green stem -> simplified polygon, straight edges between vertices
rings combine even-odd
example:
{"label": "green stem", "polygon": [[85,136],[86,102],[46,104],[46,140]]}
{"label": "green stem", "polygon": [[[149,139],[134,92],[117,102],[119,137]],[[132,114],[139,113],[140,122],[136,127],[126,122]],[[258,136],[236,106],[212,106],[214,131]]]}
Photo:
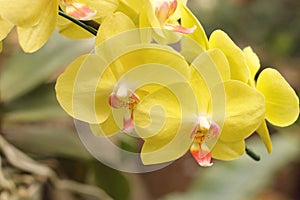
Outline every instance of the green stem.
{"label": "green stem", "polygon": [[93,28],[87,25],[79,20],[76,19],[64,13],[63,11],[59,10],[59,15],[71,21],[81,27],[89,32],[95,36],[97,35],[97,30],[96,30]]}
{"label": "green stem", "polygon": [[246,147],[246,149],[245,149],[248,156],[249,156],[256,161],[260,161],[260,156],[255,153]]}

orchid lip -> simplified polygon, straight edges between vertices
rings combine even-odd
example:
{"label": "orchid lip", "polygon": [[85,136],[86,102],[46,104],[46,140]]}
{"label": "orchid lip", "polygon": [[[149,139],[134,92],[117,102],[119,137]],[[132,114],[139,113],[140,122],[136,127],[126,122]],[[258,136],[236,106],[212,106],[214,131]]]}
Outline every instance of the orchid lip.
{"label": "orchid lip", "polygon": [[114,108],[117,109],[123,108],[127,108],[129,112],[129,113],[128,117],[127,115],[123,117],[123,127],[122,132],[125,133],[131,133],[134,129],[133,116],[133,112],[136,104],[140,102],[140,100],[139,96],[135,93],[131,91],[131,90],[124,86],[120,86],[117,90],[116,92],[112,92],[109,97],[109,105]]}
{"label": "orchid lip", "polygon": [[206,144],[207,139],[208,140],[217,138],[220,132],[220,128],[217,124],[213,122],[209,122],[206,116],[198,116],[197,121],[197,123],[191,135],[194,139],[194,140],[190,148],[190,152],[195,160],[200,166],[204,167],[208,167],[214,165],[211,161],[211,153],[209,148]]}

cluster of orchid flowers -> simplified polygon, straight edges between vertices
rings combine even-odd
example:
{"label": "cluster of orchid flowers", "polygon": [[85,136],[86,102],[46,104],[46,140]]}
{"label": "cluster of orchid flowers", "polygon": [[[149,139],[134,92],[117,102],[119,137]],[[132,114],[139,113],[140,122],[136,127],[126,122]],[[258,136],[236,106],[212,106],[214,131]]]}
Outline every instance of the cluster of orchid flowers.
{"label": "cluster of orchid flowers", "polygon": [[[200,23],[186,5],[187,0],[46,0],[33,1],[0,0],[0,21],[1,27],[0,40],[4,39],[11,29],[16,25],[20,45],[25,52],[34,52],[43,46],[55,28],[65,36],[74,39],[81,39],[96,36],[94,53],[83,55],[74,60],[60,76],[56,84],[57,99],[64,110],[74,118],[88,123],[94,135],[109,136],[117,133],[135,135],[144,140],[140,155],[144,164],[157,164],[174,160],[182,156],[189,151],[200,166],[212,166],[211,159],[232,160],[244,154],[246,150],[245,139],[256,132],[264,143],[268,152],[272,152],[272,145],[266,122],[282,127],[293,124],[299,116],[299,99],[292,88],[277,70],[267,67],[257,76],[260,66],[260,60],[250,47],[240,49],[223,30],[215,30],[208,39]],[[62,16],[68,16],[83,24],[85,29],[70,21]]]}

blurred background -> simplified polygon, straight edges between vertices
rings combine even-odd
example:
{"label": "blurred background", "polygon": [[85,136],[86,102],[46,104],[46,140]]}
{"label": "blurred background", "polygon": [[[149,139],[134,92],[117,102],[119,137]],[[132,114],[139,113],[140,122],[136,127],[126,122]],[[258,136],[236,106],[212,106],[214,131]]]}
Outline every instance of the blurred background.
{"label": "blurred background", "polygon": [[[247,140],[247,145],[261,156],[261,161],[257,162],[246,156],[231,162],[222,162],[214,161],[213,168],[200,168],[188,154],[161,170],[142,174],[133,174],[121,172],[110,168],[97,161],[89,154],[80,141],[75,129],[73,120],[61,109],[56,100],[54,89],[55,81],[57,77],[73,59],[82,54],[89,52],[93,45],[93,40],[75,41],[64,38],[58,34],[54,34],[50,41],[38,52],[31,54],[24,54],[18,47],[16,35],[13,31],[4,42],[3,51],[0,55],[0,184],[0,199],[20,199],[51,200],[55,199],[72,200],[92,199],[149,200],[153,199],[172,200],[196,199],[217,200],[291,200],[300,199],[300,131],[299,122],[287,128],[274,127],[269,124],[273,145],[273,153],[268,155],[262,143],[256,135]],[[242,48],[250,45],[259,56],[263,67],[273,67],[280,71],[296,91],[300,95],[300,0],[189,0],[189,6],[201,22],[208,36],[214,29],[223,29]]]}

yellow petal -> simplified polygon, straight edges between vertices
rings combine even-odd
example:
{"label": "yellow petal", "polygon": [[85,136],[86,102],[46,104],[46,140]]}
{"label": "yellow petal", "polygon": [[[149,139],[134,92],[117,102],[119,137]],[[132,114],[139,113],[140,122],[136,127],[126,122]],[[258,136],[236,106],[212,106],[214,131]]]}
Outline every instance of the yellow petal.
{"label": "yellow petal", "polygon": [[185,35],[195,40],[203,49],[208,49],[208,40],[205,32],[202,26],[198,20],[193,14],[184,4],[179,1],[179,5],[181,18],[181,25],[184,27],[191,27],[196,26],[196,30],[192,33],[190,34]]}
{"label": "yellow petal", "polygon": [[57,1],[51,1],[46,4],[48,5],[43,8],[39,23],[31,27],[26,28],[20,27],[17,28],[19,40],[20,45],[25,52],[33,52],[41,48],[48,40],[52,34],[55,28],[56,24],[58,10],[58,6]]}
{"label": "yellow petal", "polygon": [[258,71],[260,67],[260,61],[258,57],[253,51],[251,47],[247,47],[243,49],[245,56],[246,56],[247,64],[249,68],[251,76],[251,80],[255,81],[254,80],[255,76]]}
{"label": "yellow petal", "polygon": [[181,39],[181,52],[180,52],[185,58],[189,63],[192,63],[195,58],[204,51],[203,47],[200,46],[195,40],[191,38],[186,35],[184,35]]}
{"label": "yellow petal", "polygon": [[55,88],[56,92],[56,97],[58,101],[61,106],[69,115],[74,117],[73,106],[73,90],[75,85],[76,79],[77,74],[81,65],[88,56],[89,55],[85,55],[79,57],[75,60],[67,67],[65,72],[60,75],[57,80]]}
{"label": "yellow petal", "polygon": [[90,124],[90,128],[93,134],[97,136],[108,136],[113,135],[119,132],[122,128],[123,127],[120,127],[115,123],[113,115],[110,114],[109,116],[103,123],[99,124]]}
{"label": "yellow petal", "polygon": [[284,78],[277,70],[270,68],[266,68],[268,69],[263,70],[259,76],[257,82],[257,89],[265,96],[266,102],[266,119],[271,123],[277,126],[281,126],[282,127],[290,125],[294,123],[297,119],[299,115],[299,101],[298,97],[293,89]]}
{"label": "yellow petal", "polygon": [[135,28],[135,26],[134,24],[129,17],[124,14],[120,12],[118,12],[111,15],[106,18],[105,19],[101,25],[98,31],[96,39],[96,45],[98,45],[102,42],[115,35],[124,31],[127,31]]}
{"label": "yellow petal", "polygon": [[141,158],[144,164],[154,164],[171,161],[177,159],[187,152],[193,140],[191,133],[195,126],[197,109],[196,100],[191,89],[188,84],[189,83],[180,83],[167,86],[169,87],[164,87],[146,96],[136,107],[134,114],[134,121],[137,134],[145,140],[141,153]]}
{"label": "yellow petal", "polygon": [[247,84],[250,76],[250,73],[247,65],[245,56],[241,49],[234,43],[226,33],[220,30],[215,30],[211,35],[209,41],[209,48],[220,48],[227,58],[230,66],[231,78],[231,79],[235,80],[239,80]]}
{"label": "yellow petal", "polygon": [[118,11],[125,13],[128,16],[133,20],[135,21],[138,17],[138,15],[141,11],[144,5],[144,0],[138,0],[140,1],[132,0],[119,0],[119,4]]}
{"label": "yellow petal", "polygon": [[226,142],[219,139],[218,141],[212,150],[212,157],[216,159],[223,160],[233,160],[238,158],[245,153],[245,144],[244,140],[241,140],[233,142]]}
{"label": "yellow petal", "polygon": [[5,37],[6,39],[7,34],[10,32],[14,25],[9,22],[5,20],[0,17],[0,28],[1,26],[0,33],[0,41],[2,41]]}
{"label": "yellow petal", "polygon": [[211,92],[214,87],[224,81],[229,79],[230,74],[229,73],[229,68],[228,63],[225,56],[219,49],[213,49],[202,53],[195,59],[191,65],[192,66],[191,85],[193,88],[197,97],[198,102],[200,107],[199,108],[200,112],[207,113],[209,104],[211,97]]}
{"label": "yellow petal", "polygon": [[215,66],[216,68],[219,73],[219,75],[222,79],[222,81],[225,81],[230,79],[230,67],[226,57],[223,52],[219,49],[211,49],[207,51],[208,54],[211,58],[215,64]]}
{"label": "yellow petal", "polygon": [[[190,79],[191,86],[193,89],[193,90],[198,102],[198,108],[200,113],[207,113],[208,108],[211,97],[210,89],[207,84],[208,84],[205,80],[203,74],[202,76],[194,65],[192,65],[191,72],[191,81]],[[200,66],[202,65],[198,65],[196,66]]]}
{"label": "yellow petal", "polygon": [[108,68],[105,72],[102,60],[96,55],[86,55],[78,58],[73,62],[71,63],[63,74],[61,74],[57,81],[56,86],[56,92],[57,98],[60,104],[64,109],[67,113],[75,118],[86,122],[93,123],[101,123],[105,121],[111,112],[110,111],[110,107],[108,102],[109,96],[113,89],[115,83],[115,79]]}
{"label": "yellow petal", "polygon": [[[265,103],[263,95],[253,88],[244,83],[237,81],[232,80],[224,82],[224,86],[226,95],[226,113],[223,127],[221,127],[221,133],[220,137],[222,141],[229,142],[233,142],[242,140],[246,138],[254,132],[260,125],[264,119],[265,115]],[[211,97],[214,98],[214,95]]]}
{"label": "yellow petal", "polygon": [[[2,17],[7,20],[13,24],[18,26],[29,27],[37,24],[40,20],[41,14],[42,16],[48,4],[53,4],[55,1],[57,6],[57,0],[25,0],[20,1],[18,0],[0,0],[0,12]],[[57,11],[55,14],[57,15]]]}
{"label": "yellow petal", "polygon": [[156,15],[156,12],[154,7],[151,1],[152,0],[145,0],[145,4],[144,8],[147,15],[143,16],[147,18],[148,18],[150,24],[152,28],[162,28],[162,24],[159,21]]}
{"label": "yellow petal", "polygon": [[263,141],[266,147],[268,152],[271,153],[272,151],[272,144],[270,136],[265,120],[264,119],[262,123],[256,131],[260,137]]}
{"label": "yellow petal", "polygon": [[[148,80],[156,81],[152,83],[162,84],[169,83],[169,80],[174,82],[174,76],[178,77],[182,77],[183,80],[189,76],[189,67],[187,63],[184,58],[178,53],[171,48],[163,45],[153,44],[141,44],[136,46],[135,44],[134,49],[125,53],[113,62],[110,67],[118,81],[125,73],[127,78],[127,80],[131,80],[137,84],[134,85],[140,85],[140,83],[149,83]],[[161,74],[159,69],[162,69]],[[144,75],[147,74],[147,76]]]}
{"label": "yellow petal", "polygon": [[95,36],[81,27],[60,16],[58,18],[57,26],[59,33],[63,35],[68,38],[73,39],[84,39],[93,37]]}
{"label": "yellow petal", "polygon": [[55,88],[56,92],[56,96],[58,101],[63,109],[70,115],[73,116],[73,90],[75,83],[77,74],[80,67],[88,55],[84,55],[84,56],[79,57],[70,64],[64,73],[59,76],[57,80]]}

